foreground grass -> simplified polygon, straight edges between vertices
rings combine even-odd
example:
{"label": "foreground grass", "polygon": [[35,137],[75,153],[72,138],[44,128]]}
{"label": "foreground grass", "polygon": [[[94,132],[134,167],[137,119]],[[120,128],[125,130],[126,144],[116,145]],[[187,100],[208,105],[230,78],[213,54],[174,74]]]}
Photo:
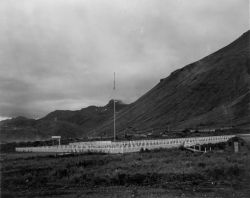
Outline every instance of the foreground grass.
{"label": "foreground grass", "polygon": [[172,189],[184,191],[199,191],[203,189],[211,190],[220,188],[243,192],[247,193],[248,187],[250,180],[250,156],[249,152],[240,153],[236,154],[228,152],[212,152],[204,154],[198,153],[192,153],[184,150],[175,149],[171,150],[161,150],[120,155],[91,154],[58,156],[54,155],[41,156],[20,154],[10,154],[3,156],[1,169],[2,177],[1,185],[2,193],[11,196],[24,196],[31,193],[31,197],[35,195],[45,196],[46,192],[48,197],[50,197],[50,193],[54,195],[69,192],[70,189],[85,189],[119,187],[133,188],[137,187],[142,188],[167,189]]}

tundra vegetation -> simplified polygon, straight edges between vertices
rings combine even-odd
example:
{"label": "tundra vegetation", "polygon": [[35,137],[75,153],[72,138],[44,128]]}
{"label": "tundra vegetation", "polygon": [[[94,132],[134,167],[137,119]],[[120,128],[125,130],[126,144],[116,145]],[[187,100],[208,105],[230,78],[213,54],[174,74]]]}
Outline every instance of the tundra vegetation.
{"label": "tundra vegetation", "polygon": [[123,197],[162,197],[167,196],[199,197],[203,196],[240,197],[249,197],[250,190],[248,185],[250,181],[250,154],[248,149],[243,152],[234,153],[225,148],[227,144],[219,144],[217,145],[206,145],[214,147],[211,152],[203,153],[193,153],[182,148],[176,149],[161,149],[152,151],[142,150],[137,153],[111,155],[100,153],[72,154],[67,155],[30,153],[1,153],[1,189],[2,197],[75,197],[78,193],[79,197],[114,197],[118,196]]}

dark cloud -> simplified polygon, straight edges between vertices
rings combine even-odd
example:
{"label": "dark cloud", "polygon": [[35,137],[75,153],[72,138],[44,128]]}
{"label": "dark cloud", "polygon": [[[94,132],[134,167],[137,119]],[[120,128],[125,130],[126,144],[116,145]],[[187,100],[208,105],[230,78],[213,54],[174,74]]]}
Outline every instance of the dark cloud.
{"label": "dark cloud", "polygon": [[23,115],[34,117],[40,117],[55,109],[78,109],[90,105],[104,105],[113,96],[112,89],[113,71],[117,72],[117,84],[118,90],[115,96],[127,102],[132,102],[151,88],[162,78],[168,76],[172,71],[198,59],[228,44],[249,28],[249,6],[248,0],[220,0],[216,1],[204,0],[169,0],[165,1],[159,0],[135,0],[131,1],[123,0],[36,0],[1,0],[0,5],[0,117]]}

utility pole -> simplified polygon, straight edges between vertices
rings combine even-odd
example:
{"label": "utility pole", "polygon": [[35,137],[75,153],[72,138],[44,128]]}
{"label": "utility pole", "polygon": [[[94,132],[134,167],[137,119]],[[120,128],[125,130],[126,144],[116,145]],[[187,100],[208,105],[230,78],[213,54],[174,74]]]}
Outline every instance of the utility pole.
{"label": "utility pole", "polygon": [[116,117],[115,113],[116,115],[115,104],[115,71],[114,73],[114,87],[113,88],[114,92],[114,96],[113,100],[114,104],[114,141],[116,141],[116,124],[115,121]]}

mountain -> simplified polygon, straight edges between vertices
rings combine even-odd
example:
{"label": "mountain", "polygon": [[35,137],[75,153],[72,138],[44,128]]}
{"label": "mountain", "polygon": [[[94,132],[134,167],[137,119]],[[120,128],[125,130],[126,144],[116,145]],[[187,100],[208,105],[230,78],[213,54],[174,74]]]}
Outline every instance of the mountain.
{"label": "mountain", "polygon": [[[87,107],[77,111],[59,110],[50,113],[46,116],[43,118],[39,120],[39,122],[43,122],[60,121],[69,123],[74,124],[81,128],[82,131],[90,131],[94,130],[96,126],[101,125],[110,118],[112,119],[113,117],[113,100],[110,100],[108,104],[102,107],[92,106]],[[121,101],[117,101],[116,104],[116,111],[119,111],[128,105],[125,104]]]}
{"label": "mountain", "polygon": [[[132,128],[137,131],[142,132],[152,128],[165,128],[169,127],[173,129],[180,129],[192,127],[224,127],[233,125],[239,127],[250,127],[250,38],[249,40],[250,31],[246,31],[242,36],[232,43],[212,54],[200,60],[175,71],[168,77],[160,80],[160,82],[148,92],[133,103],[118,113],[116,122],[118,133],[127,128]],[[108,131],[112,133],[112,119],[97,129],[98,133],[104,134]]]}
{"label": "mountain", "polygon": [[[44,117],[40,119],[36,120],[32,119],[28,119],[24,117],[19,117],[2,121],[0,123],[0,138],[2,142],[23,141],[45,140],[51,138],[52,135],[60,135],[64,138],[78,138],[85,137],[87,133],[93,131],[95,127],[100,125],[104,123],[108,119],[113,117],[113,100],[110,100],[108,104],[102,107],[90,106],[77,111],[61,110],[57,110],[48,114]],[[121,101],[116,101],[116,111],[119,111],[128,105],[125,104]]]}
{"label": "mountain", "polygon": [[[161,131],[167,128],[171,130],[200,127],[203,128],[210,128],[227,127],[234,126],[240,128],[250,128],[250,31],[248,31],[239,38],[227,46],[208,56],[200,60],[175,71],[165,78],[160,80],[158,84],[133,103],[129,105],[124,104],[120,101],[116,102],[116,118],[117,134],[124,134],[124,130],[129,130],[138,133],[147,133],[153,129],[160,129]],[[60,135],[65,138],[74,137],[97,136],[112,136],[113,132],[113,100],[103,107],[92,106],[76,111],[57,110],[38,120],[28,119],[21,117],[0,122],[0,135],[1,141],[15,141],[48,139],[53,135]]]}

